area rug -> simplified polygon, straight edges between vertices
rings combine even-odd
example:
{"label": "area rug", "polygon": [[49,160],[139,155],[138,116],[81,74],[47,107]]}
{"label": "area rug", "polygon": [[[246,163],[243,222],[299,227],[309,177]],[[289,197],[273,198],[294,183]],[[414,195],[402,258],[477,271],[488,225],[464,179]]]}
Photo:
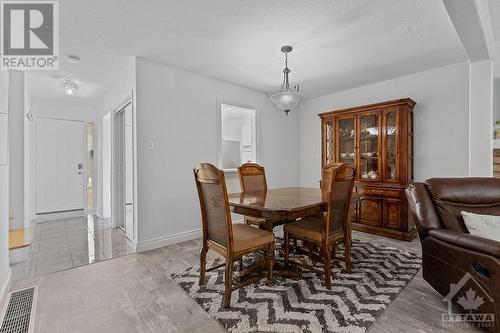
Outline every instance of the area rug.
{"label": "area rug", "polygon": [[[302,280],[276,278],[273,286],[267,286],[265,279],[232,292],[231,307],[226,309],[222,308],[224,288],[224,267],[206,273],[207,281],[205,286],[198,286],[199,267],[191,267],[179,273],[172,274],[172,278],[213,318],[219,322],[224,328],[232,332],[365,332],[377,319],[412,279],[421,267],[421,255],[385,246],[353,240],[352,249],[352,274],[347,274],[339,267],[334,268],[332,290],[328,290],[322,282],[323,276],[314,272],[304,271]],[[313,264],[310,258],[306,255],[293,256],[304,263]],[[222,263],[224,259],[218,259],[210,264],[215,265]],[[321,267],[319,263],[314,263],[316,267]]]}

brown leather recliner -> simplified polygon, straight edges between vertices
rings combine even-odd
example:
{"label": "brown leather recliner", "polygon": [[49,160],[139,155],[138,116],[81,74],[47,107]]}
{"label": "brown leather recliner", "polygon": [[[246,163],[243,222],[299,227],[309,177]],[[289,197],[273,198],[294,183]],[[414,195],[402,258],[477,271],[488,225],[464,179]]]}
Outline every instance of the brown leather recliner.
{"label": "brown leather recliner", "polygon": [[[468,272],[492,298],[495,302],[488,302],[486,298],[480,309],[482,313],[495,313],[495,327],[490,329],[500,332],[500,242],[469,234],[460,212],[465,211],[480,214],[500,216],[500,179],[490,178],[434,178],[421,183],[413,183],[406,191],[410,207],[422,245],[423,263],[423,277],[430,285],[442,295],[446,297],[450,294],[450,284],[459,282]],[[457,303],[457,296],[452,301]]]}

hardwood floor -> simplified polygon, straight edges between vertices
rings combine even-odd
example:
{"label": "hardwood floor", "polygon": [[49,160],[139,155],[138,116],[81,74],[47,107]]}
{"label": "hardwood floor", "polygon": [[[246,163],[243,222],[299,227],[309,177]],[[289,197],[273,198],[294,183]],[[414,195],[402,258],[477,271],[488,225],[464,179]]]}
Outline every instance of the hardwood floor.
{"label": "hardwood floor", "polygon": [[28,228],[27,229],[23,229],[9,230],[9,250],[13,250],[18,249],[29,246],[31,245],[32,235],[32,229]]}
{"label": "hardwood floor", "polygon": [[[442,302],[443,297],[439,294],[423,279],[421,270],[388,308],[384,314],[376,321],[369,331],[371,333],[398,332],[483,332],[482,330],[472,329],[448,328],[445,329],[441,327],[441,314],[447,312],[447,303]],[[358,232],[354,232],[352,236],[362,241],[375,242],[388,246],[399,248],[414,252],[421,253],[421,249],[420,242],[418,238],[410,242],[396,240]]]}
{"label": "hardwood floor", "polygon": [[[12,290],[35,285],[39,285],[39,291],[35,325],[35,332],[214,332],[224,332],[224,329],[183,292],[170,277],[170,273],[178,271],[192,265],[198,265],[201,241],[194,240],[138,254],[132,254],[122,257],[13,283]],[[369,332],[474,332],[470,329],[442,329],[441,324],[441,313],[446,312],[446,305],[441,298],[422,278],[419,272],[382,316],[372,327]],[[355,232],[354,237],[359,239],[420,252],[420,245],[418,239],[409,243]],[[218,256],[210,251],[207,260],[213,260]]]}

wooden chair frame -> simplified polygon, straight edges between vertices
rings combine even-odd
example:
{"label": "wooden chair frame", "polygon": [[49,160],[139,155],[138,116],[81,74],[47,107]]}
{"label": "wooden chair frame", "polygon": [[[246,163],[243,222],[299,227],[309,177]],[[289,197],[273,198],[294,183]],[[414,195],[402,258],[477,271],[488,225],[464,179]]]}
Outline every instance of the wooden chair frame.
{"label": "wooden chair frame", "polygon": [[[223,171],[208,163],[198,164],[194,170],[193,170],[197,188],[200,204],[203,230],[202,247],[200,254],[200,271],[199,286],[204,285],[206,271],[210,271],[225,265],[225,282],[224,305],[226,307],[230,306],[231,292],[262,278],[264,274],[259,274],[244,282],[239,282],[233,283],[233,266],[235,261],[242,260],[242,256],[252,253],[256,253],[266,258],[268,283],[271,283],[273,278],[274,252],[274,241],[263,245],[250,248],[237,252],[234,249],[233,229],[225,179]],[[224,216],[227,238],[227,246],[223,245],[214,240],[209,238],[208,228],[207,213],[203,198],[203,194],[200,183],[220,184],[222,191],[224,207]],[[208,269],[206,267],[206,256],[209,248],[227,258],[225,263]]]}
{"label": "wooden chair frame", "polygon": [[238,167],[238,171],[241,188],[242,192],[245,192],[249,190],[244,188],[245,187],[243,179],[245,176],[251,176],[262,175],[264,179],[264,187],[261,191],[267,191],[267,182],[265,172],[265,168],[262,166],[256,163],[245,163]]}
{"label": "wooden chair frame", "polygon": [[[264,187],[261,191],[267,191],[267,181],[265,173],[265,168],[257,163],[243,163],[238,169],[241,191],[243,192],[247,192],[249,191],[245,188],[244,177],[249,176],[255,176],[262,175],[264,182]],[[261,219],[245,216],[244,220],[246,224],[251,225],[256,225],[263,229],[265,228],[263,224],[266,222]]]}
{"label": "wooden chair frame", "polygon": [[[324,166],[323,175],[327,175],[331,172],[331,180],[330,184],[324,184],[328,182],[322,181],[322,187],[329,186],[329,191],[324,191],[323,195],[327,196],[328,200],[328,206],[326,216],[322,217],[323,221],[322,240],[320,241],[309,239],[299,235],[291,235],[287,232],[284,232],[284,247],[285,265],[289,265],[289,253],[290,239],[294,239],[294,247],[297,239],[312,245],[309,249],[310,254],[313,255],[312,248],[316,247],[320,249],[320,257],[322,257],[324,266],[323,271],[327,288],[331,290],[331,276],[332,262],[339,261],[345,262],[347,272],[351,273],[352,264],[351,263],[351,247],[350,210],[352,192],[356,173],[355,169],[351,165],[340,163],[335,163]],[[348,190],[349,192],[346,200],[344,209],[345,213],[342,223],[343,232],[332,235],[330,235],[330,219],[332,200],[332,195],[334,188],[335,181],[342,181],[345,180],[352,180]],[[344,243],[345,248],[343,257],[336,257],[336,248],[340,243]],[[318,272],[314,267],[297,264],[307,269]]]}

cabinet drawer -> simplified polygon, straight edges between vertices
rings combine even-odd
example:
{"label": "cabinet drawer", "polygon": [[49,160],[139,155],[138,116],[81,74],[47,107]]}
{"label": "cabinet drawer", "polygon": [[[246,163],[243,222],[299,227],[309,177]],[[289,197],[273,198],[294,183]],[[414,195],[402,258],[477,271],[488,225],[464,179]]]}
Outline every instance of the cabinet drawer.
{"label": "cabinet drawer", "polygon": [[380,197],[393,198],[397,199],[401,197],[401,191],[399,190],[390,189],[378,188],[366,188],[358,187],[358,193],[361,195],[365,196]]}

